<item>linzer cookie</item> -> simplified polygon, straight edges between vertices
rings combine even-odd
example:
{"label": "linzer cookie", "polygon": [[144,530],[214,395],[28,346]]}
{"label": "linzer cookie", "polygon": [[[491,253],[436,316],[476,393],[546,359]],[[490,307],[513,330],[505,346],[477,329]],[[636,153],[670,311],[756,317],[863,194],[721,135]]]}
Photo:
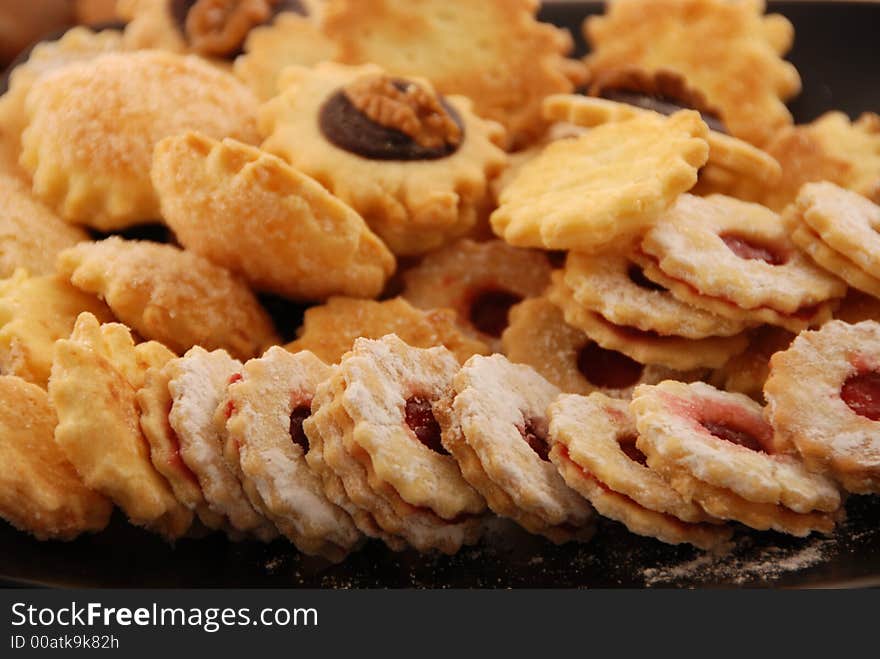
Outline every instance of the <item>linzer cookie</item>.
{"label": "linzer cookie", "polygon": [[356,212],[326,191],[317,181],[305,176],[275,156],[228,138],[220,142],[192,132],[162,140],[155,149],[151,176],[159,198],[163,216],[182,246],[242,276],[253,288],[300,300],[320,300],[332,295],[377,297],[396,264],[393,256]]}
{"label": "linzer cookie", "polygon": [[548,409],[551,447],[549,455],[568,485],[588,499],[600,514],[620,522],[636,534],[655,538],[670,544],[688,543],[704,549],[714,548],[730,538],[731,531],[706,514],[699,506],[684,498],[664,481],[661,476],[646,466],[646,458],[635,446],[637,434],[627,403],[595,393],[588,397],[573,395],[560,396]]}
{"label": "linzer cookie", "polygon": [[829,474],[851,492],[864,494],[880,492],[880,434],[878,430],[880,390],[880,362],[877,355],[880,344],[880,324],[871,320],[851,325],[841,321],[831,321],[817,331],[805,332],[796,338],[789,349],[772,357],[770,375],[765,386],[765,393],[768,403],[766,414],[775,431],[775,442],[778,450],[797,451],[810,469]]}
{"label": "linzer cookie", "polygon": [[573,541],[588,541],[593,535],[593,509],[586,500],[569,488],[549,460],[548,420],[545,411],[560,391],[528,366],[511,363],[500,354],[488,357],[476,356],[467,361],[455,377],[452,390],[445,401],[437,408],[442,434],[443,447],[455,457],[466,480],[484,496],[494,513],[514,520],[530,532],[544,536],[558,544]]}
{"label": "linzer cookie", "polygon": [[478,118],[471,110],[471,103],[463,97],[442,97],[425,80],[394,77],[373,65],[354,67],[325,63],[312,68],[288,67],[280,80],[281,94],[260,108],[260,129],[267,137],[262,147],[285,158],[296,168],[314,178],[355,209],[396,254],[422,254],[472,229],[489,195],[488,182],[502,170],[507,159],[497,145],[503,132],[496,123]]}
{"label": "linzer cookie", "polygon": [[631,407],[635,416],[639,437],[635,446],[647,456],[648,465],[660,473],[682,495],[694,501],[710,514],[718,518],[735,520],[756,529],[771,529],[803,537],[814,530],[829,533],[833,528],[841,500],[837,489],[829,479],[809,472],[798,458],[777,452],[774,446],[773,429],[763,418],[761,406],[743,395],[719,391],[703,383],[686,384],[669,381],[654,385],[643,385],[636,389]]}

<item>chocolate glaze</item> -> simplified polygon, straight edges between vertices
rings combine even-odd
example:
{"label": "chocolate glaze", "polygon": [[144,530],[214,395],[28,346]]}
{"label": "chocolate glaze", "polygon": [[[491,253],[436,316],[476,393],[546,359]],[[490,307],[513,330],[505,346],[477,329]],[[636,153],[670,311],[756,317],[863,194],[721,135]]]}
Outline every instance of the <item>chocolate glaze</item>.
{"label": "chocolate glaze", "polygon": [[[616,89],[607,89],[602,91],[601,98],[638,107],[668,116],[683,109],[694,109],[683,105],[675,99],[651,96],[638,92]],[[702,112],[701,117],[710,129],[720,133],[727,133],[727,129],[717,116]]]}

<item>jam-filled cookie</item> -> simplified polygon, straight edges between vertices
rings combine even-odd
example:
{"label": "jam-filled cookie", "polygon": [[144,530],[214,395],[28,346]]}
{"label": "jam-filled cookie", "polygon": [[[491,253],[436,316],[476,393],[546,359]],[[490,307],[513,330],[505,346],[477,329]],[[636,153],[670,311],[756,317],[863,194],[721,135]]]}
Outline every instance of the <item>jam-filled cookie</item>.
{"label": "jam-filled cookie", "polygon": [[525,164],[516,179],[501,192],[498,209],[492,213],[490,220],[495,233],[514,246],[597,252],[610,249],[625,249],[680,195],[697,182],[697,171],[708,158],[707,128],[696,111],[681,111],[668,118],[648,113],[625,121],[602,125],[577,138],[557,141],[546,147],[539,156]]}
{"label": "jam-filled cookie", "polygon": [[108,524],[112,510],[112,502],[84,485],[78,474],[54,439],[56,415],[44,390],[17,377],[0,375],[0,465],[0,518],[41,540],[55,539],[68,540],[86,532],[100,531]]}
{"label": "jam-filled cookie", "polygon": [[658,539],[669,544],[689,543],[704,549],[712,549],[730,538],[731,532],[727,527],[705,523],[716,522],[697,505],[683,497],[646,465],[646,458],[636,447],[637,431],[626,402],[612,399],[597,392],[587,397],[576,395],[560,396],[548,409],[551,448],[549,455],[568,485],[588,499],[600,514],[622,523],[633,533]]}
{"label": "jam-filled cookie", "polygon": [[109,309],[94,296],[80,291],[62,278],[54,275],[31,276],[24,270],[17,270],[10,279],[0,280],[0,372],[6,375],[16,375],[27,381],[46,388],[51,367],[54,342],[70,335],[77,317],[82,312],[88,312],[97,317],[100,322],[110,322],[114,319]]}
{"label": "jam-filled cookie", "polygon": [[376,297],[395,268],[394,257],[358,214],[316,182],[277,157],[231,139],[217,141],[191,131],[162,141],[155,148],[151,176],[161,204],[162,215],[182,246],[242,276],[254,288],[298,300],[320,300],[332,295]]}
{"label": "jam-filled cookie", "polygon": [[251,534],[266,542],[278,534],[274,525],[253,508],[243,490],[238,478],[223,457],[225,428],[215,423],[215,413],[223,401],[227,386],[239,378],[242,364],[221,350],[210,352],[195,346],[183,356],[169,363],[170,378],[167,384],[173,403],[168,416],[169,422],[179,441],[180,456],[188,468],[196,475],[206,501],[213,512],[226,518],[233,529]]}
{"label": "jam-filled cookie", "polygon": [[731,134],[758,145],[767,141],[775,131],[792,123],[792,118],[784,102],[800,91],[800,78],[794,66],[782,59],[780,49],[790,46],[790,32],[781,16],[764,16],[764,0],[727,1],[723,0],[658,0],[648,3],[638,0],[616,0],[608,5],[605,15],[587,18],[583,30],[592,50],[586,62],[593,73],[633,66],[651,73],[660,70],[668,70],[680,75],[719,110],[720,118]]}
{"label": "jam-filled cookie", "polygon": [[565,323],[562,311],[546,298],[541,297],[526,300],[511,308],[509,326],[502,336],[503,352],[511,362],[529,365],[563,392],[585,394],[597,391],[612,397],[628,399],[637,384],[653,384],[668,379],[687,381],[698,379],[706,371],[698,370],[683,372],[657,365],[643,364],[620,352],[603,348],[582,331]]}
{"label": "jam-filled cookie", "polygon": [[382,301],[364,300],[335,297],[323,305],[312,307],[305,311],[303,324],[298,333],[298,338],[285,346],[291,353],[307,349],[327,363],[338,363],[346,352],[350,351],[357,338],[379,339],[388,334],[395,334],[412,347],[425,348],[444,345],[462,363],[475,354],[486,354],[490,351],[486,344],[462,331],[457,325],[455,313],[449,309],[419,310],[400,297]]}
{"label": "jam-filled cookie", "polygon": [[261,353],[263,349],[277,341],[271,320],[254,295],[241,280],[206,259],[173,246],[112,237],[96,243],[83,243],[62,253],[58,259],[58,271],[79,289],[96,294],[105,301],[116,316],[145,338],[157,340],[182,353],[196,344],[209,349],[222,348],[245,359]]}
{"label": "jam-filled cookie", "polygon": [[647,456],[648,465],[663,475],[677,491],[697,503],[710,514],[721,519],[731,519],[760,530],[769,528],[796,535],[806,535],[812,530],[831,532],[841,501],[838,490],[829,479],[809,472],[798,458],[777,452],[774,446],[774,430],[763,418],[761,406],[744,395],[720,391],[704,383],[687,384],[667,381],[656,385],[643,385],[636,389],[631,407],[635,416],[639,437],[635,446]]}
{"label": "jam-filled cookie", "polygon": [[558,544],[570,541],[585,541],[592,537],[593,510],[587,501],[567,486],[549,459],[547,407],[559,393],[558,389],[528,366],[512,363],[500,354],[488,357],[476,356],[468,360],[453,380],[453,389],[438,409],[443,445],[457,460],[465,479],[484,496],[490,508],[498,515],[512,519],[532,533],[543,535]]}
{"label": "jam-filled cookie", "polygon": [[435,549],[453,554],[464,544],[474,544],[482,531],[485,500],[463,477],[455,460],[441,444],[440,428],[435,417],[436,406],[448,390],[460,363],[443,347],[424,349],[410,347],[393,334],[378,340],[358,339],[330,380],[319,386],[309,424],[324,428],[323,457],[341,479],[351,500],[371,513],[377,522],[387,533],[401,537],[420,551]]}
{"label": "jam-filled cookie", "polygon": [[508,313],[511,307],[524,299],[540,295],[549,284],[551,265],[543,252],[514,248],[499,240],[480,243],[465,239],[426,256],[419,265],[404,273],[405,284],[402,296],[421,309],[450,308],[456,311],[460,323],[474,334],[494,348],[500,348],[500,336],[508,324]]}
{"label": "jam-filled cookie", "polygon": [[326,498],[321,480],[309,467],[305,457],[309,450],[309,442],[302,428],[303,423],[311,414],[311,402],[318,384],[330,376],[333,370],[308,351],[292,354],[279,347],[273,347],[260,358],[247,361],[241,372],[242,377],[229,385],[224,402],[216,410],[226,428],[224,455],[227,462],[239,475],[244,490],[253,506],[274,522],[278,529],[303,552],[341,560],[358,544],[362,536],[347,513]]}
{"label": "jam-filled cookie", "polygon": [[792,243],[784,220],[774,212],[762,206],[719,195],[702,198],[683,194],[646,235],[641,245],[641,252],[648,257],[643,269],[648,278],[666,287],[681,300],[735,320],[770,323],[797,332],[811,325],[819,325],[830,317],[833,306],[846,292],[846,284],[818,267]]}
{"label": "jam-filled cookie", "polygon": [[149,368],[162,366],[175,355],[159,343],[149,342],[135,345],[130,332],[124,325],[113,323],[101,325],[93,315],[84,312],[78,318],[69,339],[61,339],[55,343],[54,356],[48,390],[51,402],[59,417],[54,439],[86,485],[110,499],[122,509],[133,524],[144,526],[171,539],[179,537],[189,529],[193,514],[177,500],[167,482],[153,467],[147,443],[140,429],[136,392],[143,384],[144,375]]}
{"label": "jam-filled cookie", "polygon": [[535,0],[488,0],[476,3],[468,0],[420,0],[416,2],[389,2],[382,0],[334,0],[328,7],[324,20],[324,28],[329,37],[338,44],[340,61],[352,64],[376,63],[394,75],[426,77],[443,94],[462,94],[474,99],[475,112],[501,123],[509,130],[512,145],[520,145],[538,137],[544,126],[540,113],[540,101],[548,94],[569,92],[583,76],[582,65],[564,57],[572,48],[572,37],[567,31],[534,20],[539,3]]}
{"label": "jam-filled cookie", "polygon": [[797,337],[787,351],[777,353],[772,357],[770,375],[765,386],[765,393],[768,403],[766,414],[776,433],[776,446],[782,450],[796,450],[810,468],[830,474],[848,490],[857,493],[880,493],[880,361],[877,356],[880,345],[880,323],[865,321],[852,325],[839,321],[831,321],[817,331],[804,332]]}
{"label": "jam-filled cookie", "polygon": [[354,68],[325,62],[312,69],[293,67],[286,69],[280,81],[281,94],[260,108],[260,129],[267,137],[262,147],[285,158],[296,168],[313,177],[357,211],[396,254],[421,254],[471,230],[489,196],[488,182],[503,169],[507,156],[496,145],[503,131],[496,123],[478,118],[465,97],[442,97],[425,80],[393,77],[372,64]]}
{"label": "jam-filled cookie", "polygon": [[56,210],[66,221],[108,231],[154,220],[159,216],[158,202],[149,177],[153,147],[162,138],[194,128],[213,138],[230,137],[252,143],[257,140],[255,117],[258,102],[253,94],[232,76],[195,57],[185,57],[155,50],[130,53],[111,53],[67,66],[35,80],[27,97],[28,126],[23,132],[21,162],[33,177],[33,192]]}

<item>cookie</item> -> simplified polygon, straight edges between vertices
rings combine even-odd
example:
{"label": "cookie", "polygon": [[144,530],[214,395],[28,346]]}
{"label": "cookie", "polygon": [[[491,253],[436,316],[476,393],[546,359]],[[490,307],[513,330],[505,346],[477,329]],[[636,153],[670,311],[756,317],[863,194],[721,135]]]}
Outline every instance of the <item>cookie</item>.
{"label": "cookie", "polygon": [[263,148],[286,159],[297,169],[314,178],[358,212],[396,255],[422,254],[466,233],[473,227],[489,196],[488,182],[502,171],[507,158],[497,145],[503,132],[497,124],[476,117],[467,98],[439,96],[426,80],[393,78],[374,65],[352,67],[324,62],[311,69],[296,66],[286,69],[279,83],[280,95],[260,107],[259,128],[267,136]]}
{"label": "cookie", "polygon": [[715,522],[699,506],[684,498],[664,481],[661,476],[646,466],[646,458],[635,446],[637,434],[627,403],[595,393],[587,397],[575,395],[560,396],[548,409],[551,447],[549,455],[568,485],[588,499],[600,514],[623,523],[632,533],[655,538],[669,544],[689,543],[703,549],[713,549],[731,537],[730,528],[706,523]]}
{"label": "cookie", "polygon": [[547,407],[560,392],[530,367],[511,363],[500,354],[487,357],[476,356],[468,360],[453,380],[453,388],[446,401],[437,408],[442,434],[442,444],[458,461],[464,478],[483,495],[492,511],[515,521],[531,533],[540,534],[558,544],[574,540],[587,541],[592,535],[593,510],[587,501],[567,486],[549,459]]}
{"label": "cookie", "polygon": [[180,353],[196,344],[208,349],[223,348],[240,357],[247,358],[261,353],[265,347],[277,342],[272,322],[253,294],[242,281],[222,268],[201,257],[173,246],[113,237],[95,243],[83,243],[62,253],[58,259],[58,272],[79,289],[97,295],[106,302],[116,316],[145,338],[158,340]]}
{"label": "cookie", "polygon": [[318,384],[330,376],[333,370],[307,351],[293,355],[279,347],[272,347],[260,358],[247,361],[242,370],[242,378],[228,385],[225,404],[217,408],[226,429],[224,455],[228,464],[238,473],[244,490],[253,506],[274,522],[275,526],[302,551],[341,561],[363,538],[347,513],[327,499],[319,476],[313,473],[306,460],[309,444],[301,425],[311,414],[311,402]]}
{"label": "cookie", "polygon": [[376,63],[395,76],[425,76],[442,94],[460,94],[474,99],[474,109],[479,115],[501,123],[509,130],[511,145],[520,145],[538,137],[544,126],[540,113],[541,99],[548,94],[569,92],[584,73],[579,64],[565,58],[572,48],[571,35],[566,31],[534,20],[539,3],[534,0],[493,0],[477,3],[460,0],[422,0],[417,3],[396,3],[379,0],[337,0],[329,4],[324,19],[324,31],[339,47],[339,60],[351,64]]}
{"label": "cookie", "polygon": [[769,374],[771,357],[775,353],[788,347],[796,335],[784,329],[767,325],[755,329],[749,332],[748,347],[744,352],[733,357],[720,368],[714,371],[708,379],[709,383],[722,390],[744,394],[759,402],[764,402],[763,388]]}
{"label": "cookie", "polygon": [[757,145],[765,143],[777,130],[791,124],[792,118],[784,103],[800,91],[800,78],[794,66],[782,59],[780,48],[790,45],[790,28],[786,28],[782,16],[764,16],[764,1],[728,2],[724,0],[660,0],[647,4],[638,0],[618,0],[609,4],[604,15],[589,17],[584,24],[584,34],[592,49],[586,63],[592,73],[633,66],[650,73],[660,70],[668,70],[681,76],[719,110],[720,118],[731,134]]}
{"label": "cookie", "polygon": [[412,347],[425,348],[444,345],[462,363],[475,354],[488,354],[489,348],[485,343],[464,333],[457,325],[454,311],[447,309],[419,310],[400,297],[382,301],[364,300],[336,297],[329,300],[323,305],[312,307],[305,311],[303,324],[298,333],[298,338],[285,346],[291,352],[308,350],[327,363],[338,363],[346,352],[350,351],[357,338],[379,339],[388,334],[395,334]]}
{"label": "cookie", "polygon": [[519,175],[500,195],[499,208],[492,213],[490,220],[495,233],[514,246],[594,252],[610,248],[625,249],[628,242],[634,241],[678,196],[696,184],[698,170],[708,158],[707,128],[695,111],[682,111],[668,118],[647,114],[625,121],[599,126],[581,137],[552,143],[536,158],[524,165]]}
{"label": "cookie", "polygon": [[773,356],[765,393],[768,403],[766,414],[775,431],[776,446],[780,450],[797,451],[811,469],[831,474],[848,491],[863,494],[880,492],[880,437],[877,426],[880,414],[877,408],[877,388],[880,381],[877,348],[880,344],[880,323],[868,320],[853,325],[840,321],[831,321],[817,331],[804,332],[795,339],[790,348]]}
{"label": "cookie", "polygon": [[182,246],[243,277],[252,287],[296,300],[321,300],[333,295],[376,297],[395,268],[395,258],[356,212],[325,190],[318,182],[300,173],[279,158],[228,138],[220,142],[190,131],[161,141],[153,154],[152,177],[164,219]]}
{"label": "cookie", "polygon": [[500,347],[500,336],[508,324],[508,313],[511,307],[524,299],[540,295],[549,283],[551,266],[543,252],[518,249],[497,240],[480,243],[465,239],[425,256],[420,264],[404,272],[404,288],[402,296],[416,306],[424,309],[450,308],[456,311],[460,324],[496,350]]}
{"label": "cookie", "polygon": [[157,51],[103,54],[88,61],[71,64],[34,80],[26,102],[28,125],[22,135],[21,163],[33,177],[33,192],[69,222],[108,231],[154,220],[159,216],[159,205],[149,177],[153,146],[164,137],[196,128],[210,137],[230,137],[252,143],[257,140],[255,120],[257,100],[247,88],[231,76],[194,57],[185,57]]}
{"label": "cookie", "polygon": [[108,524],[112,510],[110,501],[85,486],[74,468],[54,441],[56,415],[44,390],[17,377],[0,375],[0,463],[4,464],[0,476],[0,517],[19,529],[43,540],[55,539],[70,540],[83,533],[100,531]]}
{"label": "cookie", "polygon": [[46,389],[52,363],[53,347],[56,340],[69,337],[77,317],[82,312],[88,312],[96,316],[100,323],[115,320],[108,308],[95,297],[77,289],[64,279],[54,275],[31,276],[23,269],[15,272],[11,278],[0,281],[0,371],[5,375],[14,375]]}
{"label": "cookie", "polygon": [[265,542],[277,536],[277,528],[251,506],[236,475],[225,462],[223,455],[225,428],[215,423],[215,412],[223,401],[228,384],[239,378],[242,364],[221,350],[209,352],[198,346],[189,350],[184,356],[169,363],[168,389],[172,399],[168,420],[179,441],[181,459],[196,476],[205,499],[212,512],[225,517],[234,530],[252,534]]}
{"label": "cookie", "polygon": [[140,429],[136,392],[143,384],[144,375],[149,368],[161,366],[175,355],[156,341],[135,345],[128,327],[117,323],[100,324],[93,315],[84,312],[78,318],[69,339],[61,339],[55,343],[54,356],[48,389],[51,402],[59,417],[54,439],[86,486],[110,499],[123,510],[131,522],[157,532],[170,539],[180,537],[190,528],[192,513],[178,502],[168,484],[151,463],[148,445]]}

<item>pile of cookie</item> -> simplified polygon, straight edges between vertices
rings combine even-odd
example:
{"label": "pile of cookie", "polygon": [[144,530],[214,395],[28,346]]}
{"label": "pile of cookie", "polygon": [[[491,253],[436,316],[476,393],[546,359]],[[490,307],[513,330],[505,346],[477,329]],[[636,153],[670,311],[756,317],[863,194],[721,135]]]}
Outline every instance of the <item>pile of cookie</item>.
{"label": "pile of cookie", "polygon": [[[794,39],[791,24],[755,0],[615,0],[583,26],[593,52],[584,60],[572,59],[570,34],[537,20],[535,0],[441,1],[119,0],[123,27],[99,31],[80,26],[37,46],[13,69],[0,103],[0,472],[0,517],[41,539],[69,539],[105,528],[115,507],[133,522],[170,540],[221,531],[234,540],[287,538],[299,551],[338,562],[371,537],[396,550],[454,552],[479,540],[493,514],[557,543],[592,539],[597,514],[619,521],[636,534],[710,550],[728,541],[736,525],[803,536],[834,531],[847,493],[880,494],[880,117],[868,114],[853,122],[838,112],[796,127],[784,103],[799,91],[799,73],[782,58]],[[304,307],[299,327],[283,326],[267,311],[266,294]]]}

